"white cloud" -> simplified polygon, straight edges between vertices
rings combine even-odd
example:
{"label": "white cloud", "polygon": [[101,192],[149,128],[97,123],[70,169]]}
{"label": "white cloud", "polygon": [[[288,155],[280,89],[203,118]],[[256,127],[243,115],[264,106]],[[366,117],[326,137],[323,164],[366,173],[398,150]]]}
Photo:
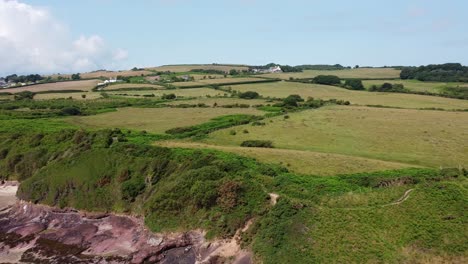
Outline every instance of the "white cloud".
{"label": "white cloud", "polygon": [[12,73],[53,73],[80,72],[112,67],[118,67],[118,63],[128,57],[127,51],[122,49],[112,49],[105,42],[103,38],[97,35],[87,36],[80,36],[77,40],[73,40],[69,31],[65,25],[55,19],[47,9],[35,7],[15,0],[0,0],[0,76]]}

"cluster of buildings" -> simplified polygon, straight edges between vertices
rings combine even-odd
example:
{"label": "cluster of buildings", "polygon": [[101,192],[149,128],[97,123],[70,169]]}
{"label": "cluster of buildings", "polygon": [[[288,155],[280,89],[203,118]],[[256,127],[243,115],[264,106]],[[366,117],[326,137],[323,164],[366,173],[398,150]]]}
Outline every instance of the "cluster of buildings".
{"label": "cluster of buildings", "polygon": [[122,80],[117,80],[117,78],[111,78],[108,80],[104,80],[106,81],[97,84],[97,86],[103,86],[114,83],[118,82],[122,82]]}
{"label": "cluster of buildings", "polygon": [[0,88],[8,88],[12,87],[23,86],[31,84],[32,83],[28,83],[18,82],[18,83],[10,81],[7,82],[5,78],[0,78]]}
{"label": "cluster of buildings", "polygon": [[267,69],[256,69],[258,68],[252,69],[253,74],[254,73],[279,73],[283,72],[280,66],[274,66],[272,67],[271,67]]}

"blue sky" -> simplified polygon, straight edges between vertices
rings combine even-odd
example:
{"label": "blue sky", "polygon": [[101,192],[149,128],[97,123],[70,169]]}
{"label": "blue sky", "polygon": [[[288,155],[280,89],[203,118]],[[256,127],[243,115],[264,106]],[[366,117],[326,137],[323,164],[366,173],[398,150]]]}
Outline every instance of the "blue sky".
{"label": "blue sky", "polygon": [[[36,8],[45,9],[51,17],[67,28],[72,38],[76,39],[82,36],[99,36],[104,41],[107,49],[120,49],[125,51],[125,59],[115,63],[103,64],[117,67],[150,66],[168,64],[193,63],[230,63],[263,64],[271,62],[294,65],[301,64],[330,64],[383,66],[388,65],[419,65],[433,63],[456,62],[468,64],[468,23],[465,18],[468,11],[468,1],[460,0],[433,1],[409,0],[376,1],[366,0],[343,1],[333,0],[291,0],[287,1],[265,0],[142,0],[138,1],[96,0],[65,1],[59,0],[25,0],[21,2]],[[102,66],[98,60],[93,65]]]}

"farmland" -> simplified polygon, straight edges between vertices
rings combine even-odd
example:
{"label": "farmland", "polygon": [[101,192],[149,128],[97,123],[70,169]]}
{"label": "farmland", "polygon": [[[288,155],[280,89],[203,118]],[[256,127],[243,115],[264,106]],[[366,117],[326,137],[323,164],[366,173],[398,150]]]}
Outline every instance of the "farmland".
{"label": "farmland", "polygon": [[136,89],[134,90],[143,89],[165,89],[163,86],[151,84],[137,84],[129,83],[125,83],[123,84],[119,84],[109,85],[103,88],[102,90],[110,90],[129,89]]}
{"label": "farmland", "polygon": [[109,91],[108,94],[112,95],[116,95],[133,97],[146,95],[153,94],[159,97],[165,94],[174,94],[179,97],[195,97],[218,96],[222,96],[225,92],[217,90],[206,88],[188,88],[186,89],[182,89],[160,90],[136,91]]}
{"label": "farmland", "polygon": [[[467,166],[468,156],[468,114],[463,112],[424,111],[397,109],[334,106],[291,114],[289,119],[278,117],[272,118],[272,122],[266,122],[266,126],[240,126],[235,129],[238,133],[234,136],[230,136],[230,129],[214,132],[205,142],[211,144],[219,145],[238,146],[245,140],[265,139],[272,140],[274,145],[278,148],[301,150],[340,154],[433,167],[446,166]],[[241,133],[244,129],[248,130],[249,134]],[[434,129],[434,124],[438,125]]]}
{"label": "farmland", "polygon": [[263,82],[266,80],[259,78],[218,78],[216,79],[202,79],[197,81],[181,82],[177,82],[172,84],[178,87],[198,86],[203,85],[209,86],[207,85],[227,85],[231,83],[242,83],[259,82]]}
{"label": "farmland", "polygon": [[283,166],[296,173],[324,176],[331,176],[339,174],[367,172],[406,168],[410,167],[414,167],[414,165],[363,158],[338,154],[284,149],[246,148],[235,146],[228,146],[212,145],[195,142],[177,141],[163,141],[154,143],[159,146],[169,147],[201,149],[211,149],[233,153],[254,158],[262,162],[276,164]]}
{"label": "farmland", "polygon": [[366,80],[362,82],[367,89],[371,86],[375,85],[379,86],[386,82],[394,84],[403,84],[405,88],[409,89],[410,91],[421,92],[439,93],[447,87],[454,87],[459,86],[463,87],[464,83],[456,83],[434,82],[423,82],[415,80]]}
{"label": "farmland", "polygon": [[[127,71],[98,71],[83,73],[80,74],[81,78],[85,79],[104,78],[115,78],[118,76],[137,76],[154,74],[153,72],[144,70],[135,71],[129,70],[125,70]],[[67,78],[71,78],[71,74],[57,74],[49,76],[56,80],[59,77]]]}
{"label": "farmland", "polygon": [[303,72],[291,73],[277,73],[265,74],[259,75],[263,77],[273,78],[277,78],[285,80],[292,78],[312,78],[319,75],[333,75],[337,76],[341,78],[349,78],[372,79],[390,79],[399,78],[400,70],[395,69],[391,68],[360,68],[356,69],[330,70],[304,70]]}
{"label": "farmland", "polygon": [[64,82],[48,83],[33,85],[22,87],[14,88],[2,89],[2,92],[16,93],[24,91],[40,92],[51,91],[77,90],[89,91],[95,87],[100,80],[83,80],[81,81],[68,81]]}
{"label": "farmland", "polygon": [[[230,241],[229,246],[241,244],[256,263],[466,263],[466,213],[468,149],[468,100],[423,95],[347,90],[337,82],[335,86],[266,79],[269,75],[216,75],[217,79],[203,78],[205,73],[186,71],[212,65],[180,65],[158,67],[173,73],[158,73],[159,77],[141,76],[139,71],[131,71],[132,77],[97,91],[91,89],[98,80],[89,80],[57,83],[58,90],[42,89],[43,93],[2,94],[0,108],[0,180],[17,180],[21,182],[17,195],[31,208],[40,209],[42,204],[53,206],[55,212],[64,208],[72,208],[98,215],[116,213],[137,216],[150,232],[180,234],[192,248],[193,239],[203,238],[216,248],[219,241]],[[386,82],[401,83],[414,92],[441,90],[456,83],[405,81],[394,79],[397,74],[393,69],[362,69],[335,71],[308,71],[291,75],[334,74],[370,79],[363,81],[366,87]],[[18,214],[26,220],[30,213],[18,207],[11,218],[12,226],[16,229]],[[193,82],[180,82],[184,75],[196,76]],[[204,230],[200,237],[186,236],[194,230]],[[63,231],[47,229],[40,236]],[[176,241],[174,250],[186,251],[188,247],[179,247]],[[2,228],[0,228],[0,256],[2,252]],[[275,76],[284,79],[291,74],[285,73]],[[201,86],[197,88],[180,87],[176,85]],[[63,92],[63,84],[73,88]],[[229,86],[233,81],[245,83]],[[214,65],[218,69],[230,66]],[[148,72],[155,74],[157,67]]]}
{"label": "farmland", "polygon": [[210,108],[124,108],[114,112],[106,113],[93,116],[81,117],[73,117],[66,120],[72,124],[87,128],[113,128],[117,127],[136,130],[144,130],[155,133],[165,133],[166,130],[178,127],[192,126],[206,122],[215,117],[227,115],[239,114],[262,115],[264,112],[254,109],[245,109],[219,108],[214,110]]}
{"label": "farmland", "polygon": [[409,108],[440,108],[449,110],[454,109],[468,109],[468,101],[455,99],[409,94],[387,93],[373,93],[365,91],[353,91],[338,87],[313,84],[307,84],[292,82],[274,82],[272,83],[250,84],[233,86],[232,89],[243,92],[248,91],[255,91],[265,97],[273,97],[284,98],[291,94],[298,94],[304,98],[311,97],[323,99],[328,99],[349,100],[352,104],[363,105],[378,105],[394,107]]}
{"label": "farmland", "polygon": [[218,70],[227,72],[232,69],[241,70],[247,70],[248,68],[247,66],[231,65],[224,65],[202,64],[192,64],[190,65],[168,65],[150,68],[147,68],[147,70],[162,72],[168,71],[173,72],[188,72],[194,69],[214,70]]}

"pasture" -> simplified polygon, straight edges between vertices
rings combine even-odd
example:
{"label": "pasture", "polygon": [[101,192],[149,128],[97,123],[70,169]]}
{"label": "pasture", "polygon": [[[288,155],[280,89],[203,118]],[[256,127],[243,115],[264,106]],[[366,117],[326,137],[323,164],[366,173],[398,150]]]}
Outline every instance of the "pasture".
{"label": "pasture", "polygon": [[330,99],[347,100],[356,105],[378,105],[394,107],[409,108],[417,109],[418,108],[438,108],[450,110],[455,109],[468,109],[468,100],[464,100],[411,94],[387,93],[382,93],[362,91],[354,91],[338,87],[314,84],[307,84],[292,82],[286,82],[281,82],[266,83],[237,85],[232,87],[233,89],[241,92],[250,91],[255,91],[265,97],[271,97],[284,98],[292,94],[297,94],[304,98],[311,97],[323,99]]}
{"label": "pasture", "polygon": [[261,82],[266,80],[259,78],[218,78],[216,79],[201,79],[196,81],[180,82],[170,83],[173,85],[179,87],[184,87],[202,85],[228,85],[232,83],[240,83],[247,82],[245,83],[256,82]]}
{"label": "pasture", "polygon": [[110,112],[92,116],[71,117],[66,119],[67,122],[85,128],[122,128],[136,130],[145,130],[149,132],[162,134],[167,130],[172,128],[190,126],[200,124],[208,121],[213,118],[226,115],[242,114],[259,115],[263,115],[264,112],[251,108],[163,108],[122,108],[114,112]]}
{"label": "pasture", "polygon": [[216,104],[218,106],[222,106],[238,104],[244,104],[252,106],[263,104],[263,105],[267,104],[271,104],[271,102],[267,102],[267,100],[259,99],[251,99],[251,100],[236,98],[195,98],[197,99],[192,99],[180,101],[173,101],[166,104],[172,105],[187,104],[205,104],[209,106],[212,106]]}
{"label": "pasture", "polygon": [[189,88],[185,89],[181,89],[161,90],[136,91],[112,91],[106,92],[110,95],[116,95],[123,96],[136,97],[150,94],[154,94],[155,96],[159,97],[165,94],[174,94],[178,97],[197,97],[218,96],[222,96],[226,93],[224,91],[216,90],[208,88]]}
{"label": "pasture", "polygon": [[[289,114],[290,118],[285,120],[282,115],[265,121],[266,126],[258,126],[244,125],[229,129],[220,130],[210,134],[204,143],[217,145],[238,146],[245,140],[271,140],[276,148],[340,154],[416,165],[436,167],[443,166],[468,166],[468,112],[425,111],[402,109],[375,108],[351,106],[329,106],[314,110],[310,110]],[[232,135],[232,130],[237,131],[236,135]],[[250,133],[243,133],[245,129]]]}
{"label": "pasture", "polygon": [[39,84],[21,87],[15,88],[2,89],[1,91],[3,92],[16,93],[24,91],[39,92],[51,91],[74,90],[91,91],[97,84],[100,80],[82,80],[78,81],[67,81],[63,82],[49,83]]}
{"label": "pasture", "polygon": [[110,90],[129,89],[136,89],[134,90],[143,89],[153,89],[158,90],[156,89],[162,90],[160,89],[165,89],[165,87],[159,85],[151,84],[141,84],[127,83],[123,83],[121,84],[117,84],[109,85],[103,88],[102,90]]}
{"label": "pasture", "polygon": [[319,75],[335,75],[341,78],[349,78],[372,79],[388,79],[399,78],[400,70],[392,68],[359,68],[355,69],[333,70],[304,70],[303,72],[291,73],[275,73],[265,74],[259,75],[263,77],[276,78],[287,80],[291,78],[312,78]]}
{"label": "pasture", "polygon": [[416,80],[366,80],[362,82],[366,89],[369,89],[373,85],[381,86],[383,83],[402,84],[404,85],[404,87],[412,91],[418,92],[422,92],[439,93],[445,89],[443,88],[450,87],[462,86],[466,84],[460,83],[456,83],[434,82],[424,82]]}
{"label": "pasture", "polygon": [[351,156],[329,153],[322,153],[318,152],[284,149],[248,148],[233,146],[210,145],[197,142],[179,141],[161,141],[155,143],[155,145],[173,148],[211,149],[233,153],[253,158],[261,162],[281,165],[288,168],[292,172],[303,174],[323,176],[331,176],[340,174],[368,172],[398,169],[409,167],[415,167],[412,165]]}
{"label": "pasture", "polygon": [[[153,72],[145,70],[134,71],[130,70],[125,70],[121,71],[96,71],[92,72],[82,73],[80,75],[82,79],[107,78],[105,79],[111,78],[115,78],[118,76],[126,76],[124,77],[134,76],[149,75],[154,74]],[[67,78],[71,78],[71,74],[55,74],[49,76],[53,78],[53,79],[57,79],[59,76]]]}
{"label": "pasture", "polygon": [[[80,92],[75,93],[52,93],[36,94],[34,97],[35,100],[41,100],[60,99],[66,99],[71,98],[75,100],[89,100],[101,98],[101,94],[96,92]],[[85,98],[82,98],[84,94]]]}
{"label": "pasture", "polygon": [[224,65],[206,64],[187,64],[185,65],[166,65],[155,67],[147,68],[147,70],[165,72],[165,71],[176,72],[188,72],[194,69],[214,70],[218,70],[222,71],[229,72],[229,70],[234,69],[242,71],[243,70],[248,70],[248,66],[232,65],[228,65],[222,64]]}

